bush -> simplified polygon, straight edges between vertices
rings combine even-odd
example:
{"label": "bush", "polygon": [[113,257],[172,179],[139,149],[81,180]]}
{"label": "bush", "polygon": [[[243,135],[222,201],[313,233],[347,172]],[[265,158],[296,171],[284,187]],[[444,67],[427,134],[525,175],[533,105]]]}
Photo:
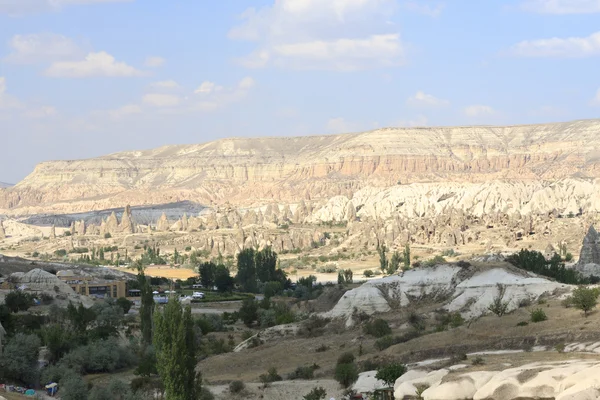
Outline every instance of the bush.
{"label": "bush", "polygon": [[355,382],[358,378],[358,370],[357,366],[353,363],[338,363],[335,369],[335,379],[344,387],[348,387]]}
{"label": "bush", "polygon": [[321,345],[315,349],[315,352],[325,352],[329,350],[330,348],[330,347],[323,344]]}
{"label": "bush", "polygon": [[316,364],[311,365],[313,366],[301,366],[297,367],[295,371],[288,376],[288,379],[291,380],[301,379],[304,380],[310,380],[314,378],[314,371],[320,368],[320,366]]}
{"label": "bush", "polygon": [[598,294],[599,292],[593,289],[583,287],[579,287],[573,291],[573,293],[570,299],[570,302],[574,307],[583,311],[585,316],[594,308],[596,307],[597,303]]}
{"label": "bush", "polygon": [[33,299],[31,295],[19,290],[15,290],[17,291],[12,291],[6,295],[5,300],[4,299],[5,304],[12,313],[16,313],[20,311],[26,311],[31,307],[33,303]]}
{"label": "bush", "polygon": [[472,365],[476,366],[480,365],[484,365],[485,364],[485,360],[481,357],[476,357],[476,358],[472,360]]}
{"label": "bush", "polygon": [[61,393],[61,399],[66,400],[84,400],[88,399],[88,393],[87,386],[82,377],[77,375],[69,375],[68,377],[60,381]]}
{"label": "bush", "polygon": [[116,300],[116,305],[122,308],[124,314],[127,314],[131,308],[133,304],[132,302],[124,297],[121,297]]}
{"label": "bush", "polygon": [[267,374],[264,374],[260,375],[259,380],[260,378],[261,383],[263,383],[263,387],[267,387],[270,383],[283,380],[282,379],[282,378],[274,367],[272,367],[268,370]]}
{"label": "bush", "polygon": [[529,323],[526,321],[522,321],[516,324],[518,325],[515,325],[521,327],[523,326],[527,326]]}
{"label": "bush", "polygon": [[337,359],[337,364],[349,364],[354,363],[355,359],[355,358],[354,354],[350,352],[346,352],[339,356],[338,361]]}
{"label": "bush", "polygon": [[506,289],[505,285],[497,284],[498,293],[491,304],[490,304],[487,309],[499,317],[505,315],[508,309],[509,302],[505,302],[503,301]]}
{"label": "bush", "polygon": [[543,309],[539,308],[532,311],[531,312],[531,322],[533,322],[535,323],[544,321],[548,319]]}
{"label": "bush", "polygon": [[112,235],[109,233],[105,233],[104,236],[105,239],[108,239],[112,238]]}
{"label": "bush", "polygon": [[403,343],[407,342],[420,336],[420,332],[416,330],[411,330],[402,335],[398,336],[393,336],[389,335],[379,339],[375,343],[375,347],[380,351],[384,350],[389,347],[396,344]]}
{"label": "bush", "polygon": [[413,311],[412,311],[410,315],[409,314],[408,322],[415,330],[420,331],[424,330],[426,326],[425,325],[425,317]]}
{"label": "bush", "polygon": [[244,300],[240,309],[239,314],[240,318],[246,326],[251,327],[254,322],[258,320],[259,315],[258,314],[258,306],[255,300],[251,298]]}
{"label": "bush", "polygon": [[402,364],[398,364],[394,363],[383,367],[377,370],[376,379],[383,381],[388,387],[392,387],[397,379],[405,373],[407,372],[406,366]]}
{"label": "bush", "polygon": [[322,387],[316,387],[311,390],[307,395],[303,396],[303,400],[323,400],[325,399],[327,394],[325,389]]}
{"label": "bush", "polygon": [[365,270],[363,273],[363,276],[368,278],[374,276],[374,275],[373,271],[369,270]]}
{"label": "bush", "polygon": [[364,332],[377,338],[380,338],[384,336],[391,335],[392,331],[387,321],[381,319],[377,319],[372,322],[367,322],[364,328]]}
{"label": "bush", "polygon": [[235,394],[242,392],[245,388],[245,383],[239,380],[235,380],[237,381],[232,381],[229,385],[229,391],[234,394]]}

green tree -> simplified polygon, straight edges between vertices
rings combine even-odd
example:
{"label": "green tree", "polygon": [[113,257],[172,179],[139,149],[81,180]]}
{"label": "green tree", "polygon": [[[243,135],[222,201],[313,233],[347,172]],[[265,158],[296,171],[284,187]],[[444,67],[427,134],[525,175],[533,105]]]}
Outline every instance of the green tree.
{"label": "green tree", "polygon": [[88,391],[87,386],[83,379],[80,375],[74,374],[70,374],[64,378],[60,381],[61,397],[62,400],[88,400]]}
{"label": "green tree", "polygon": [[579,287],[573,291],[570,301],[574,307],[583,311],[586,317],[591,310],[596,307],[597,303],[598,294],[599,292],[593,289],[588,288],[584,287]]}
{"label": "green tree", "polygon": [[388,387],[392,387],[396,381],[399,377],[406,373],[407,369],[405,365],[401,364],[394,363],[380,368],[377,370],[376,379],[383,381]]}
{"label": "green tree", "polygon": [[64,356],[72,347],[74,338],[70,330],[66,329],[59,324],[48,324],[50,325],[43,326],[40,333],[43,343],[46,347],[49,353],[49,362],[54,363]]}
{"label": "green tree", "polygon": [[232,291],[234,287],[235,282],[234,278],[230,276],[229,270],[223,265],[217,265],[215,272],[215,280],[214,284],[219,292],[223,293]]}
{"label": "green tree", "polygon": [[237,256],[237,266],[238,270],[237,275],[237,279],[244,291],[253,293],[257,292],[257,274],[255,262],[255,250],[251,248],[242,250]]}
{"label": "green tree", "polygon": [[41,345],[40,339],[35,335],[26,335],[22,333],[18,333],[8,341],[3,350],[2,357],[0,357],[0,377],[4,379],[17,381],[29,385],[35,385],[38,380],[39,369],[37,364],[39,349]]}
{"label": "green tree", "polygon": [[347,269],[343,271],[344,277],[345,282],[350,284],[353,283],[353,273],[351,269]]}
{"label": "green tree", "polygon": [[267,282],[276,280],[275,274],[277,263],[277,254],[269,247],[267,247],[262,250],[255,253],[255,258],[256,274],[259,281],[262,282]]}
{"label": "green tree", "polygon": [[33,300],[31,295],[20,290],[15,290],[7,294],[5,298],[5,304],[11,312],[15,313],[21,311],[25,311],[29,309],[33,304]]}
{"label": "green tree", "polygon": [[337,281],[339,285],[341,285],[345,284],[345,278],[344,271],[340,270],[339,272],[338,270],[338,279]]}
{"label": "green tree", "polygon": [[178,264],[180,260],[180,255],[177,249],[175,247],[172,259],[174,264]]}
{"label": "green tree", "polygon": [[259,316],[258,313],[258,304],[254,299],[250,298],[251,299],[245,299],[242,304],[241,309],[240,307],[239,314],[240,318],[245,325],[249,327],[256,321],[257,321]]}
{"label": "green tree", "polygon": [[193,328],[193,322],[191,314],[191,309],[188,305],[184,310],[181,304],[177,299],[171,299],[164,308],[162,312],[157,309],[154,314],[155,329],[153,341],[156,354],[157,368],[166,392],[166,400],[195,400],[200,392],[200,374],[194,371],[197,363],[196,354],[196,340]]}
{"label": "green tree", "polygon": [[410,245],[407,243],[405,246],[403,254],[404,269],[406,270],[410,269],[411,263],[411,254]]}
{"label": "green tree", "polygon": [[204,288],[211,289],[215,284],[217,266],[212,262],[205,262],[199,265],[200,281]]}
{"label": "green tree", "polygon": [[386,249],[385,244],[381,244],[383,245],[378,246],[377,250],[379,255],[380,266],[381,270],[385,273],[387,269],[388,265],[388,262],[386,254]]}
{"label": "green tree", "polygon": [[395,251],[393,254],[389,263],[388,270],[388,274],[392,274],[396,272],[399,268],[402,261],[402,258],[399,252]]}
{"label": "green tree", "polygon": [[138,282],[141,292],[141,301],[140,314],[142,338],[144,344],[149,345],[152,343],[152,315],[154,307],[154,300],[151,286],[144,273],[143,265],[139,264],[138,267]]}
{"label": "green tree", "polygon": [[336,366],[334,375],[336,380],[344,387],[348,387],[358,379],[358,369],[355,363],[345,363],[339,364],[339,362]]}
{"label": "green tree", "polygon": [[129,300],[124,297],[121,297],[116,300],[116,305],[122,308],[124,314],[127,314],[131,308],[133,303]]}
{"label": "green tree", "polygon": [[85,335],[89,325],[96,319],[96,313],[91,309],[86,308],[80,303],[76,308],[71,302],[67,307],[67,317],[75,330],[81,335]]}

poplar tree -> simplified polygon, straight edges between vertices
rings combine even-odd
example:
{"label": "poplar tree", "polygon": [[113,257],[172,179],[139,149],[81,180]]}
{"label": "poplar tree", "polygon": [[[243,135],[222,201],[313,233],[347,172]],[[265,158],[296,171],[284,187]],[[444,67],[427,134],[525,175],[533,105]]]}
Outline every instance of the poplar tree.
{"label": "poplar tree", "polygon": [[138,280],[141,292],[141,304],[140,313],[142,337],[143,341],[146,345],[152,344],[152,315],[154,304],[152,289],[144,273],[143,265],[138,265]]}
{"label": "poplar tree", "polygon": [[153,339],[154,347],[156,352],[157,368],[166,392],[165,400],[196,400],[201,391],[200,380],[200,373],[196,373],[195,368],[197,363],[196,354],[196,346],[191,309],[188,305],[183,309],[182,304],[175,298],[171,298],[162,312],[157,309],[154,314],[154,320],[155,326]]}

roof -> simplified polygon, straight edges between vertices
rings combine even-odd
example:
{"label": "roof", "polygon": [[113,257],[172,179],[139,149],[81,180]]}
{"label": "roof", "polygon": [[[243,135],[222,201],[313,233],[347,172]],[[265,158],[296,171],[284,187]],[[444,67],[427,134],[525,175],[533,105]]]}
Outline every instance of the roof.
{"label": "roof", "polygon": [[56,273],[56,276],[61,277],[66,277],[75,276],[74,272],[71,270],[61,270]]}

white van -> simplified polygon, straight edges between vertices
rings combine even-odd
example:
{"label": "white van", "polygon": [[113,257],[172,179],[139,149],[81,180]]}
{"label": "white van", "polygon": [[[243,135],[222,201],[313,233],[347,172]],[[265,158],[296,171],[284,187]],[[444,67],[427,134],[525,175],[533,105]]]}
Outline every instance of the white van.
{"label": "white van", "polygon": [[201,292],[194,292],[192,296],[192,298],[196,300],[200,299],[204,299],[205,298],[205,294]]}

